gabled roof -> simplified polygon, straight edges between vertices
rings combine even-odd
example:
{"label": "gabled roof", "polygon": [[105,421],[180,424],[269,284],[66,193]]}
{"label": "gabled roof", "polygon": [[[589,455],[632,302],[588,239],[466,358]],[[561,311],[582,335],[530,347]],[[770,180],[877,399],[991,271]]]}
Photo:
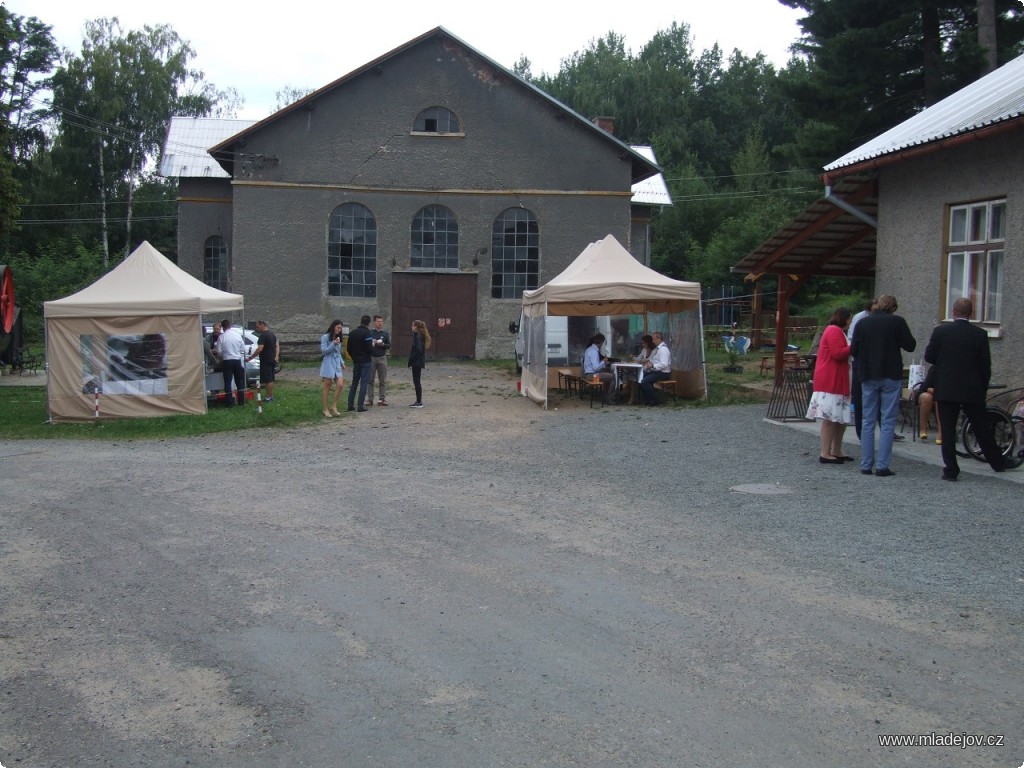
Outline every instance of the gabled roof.
{"label": "gabled roof", "polygon": [[244,296],[218,290],[203,283],[179,268],[145,240],[141,245],[113,269],[82,290],[64,298],[43,303],[45,318],[64,317],[114,317],[194,314],[235,311],[244,308]]}
{"label": "gabled roof", "polygon": [[677,311],[688,302],[699,302],[701,291],[700,283],[675,280],[643,265],[610,234],[604,238],[591,243],[562,272],[540,288],[523,292],[523,305],[546,304],[547,314],[591,316],[597,314],[613,314],[630,313],[610,310],[609,305],[644,305],[657,312]]}
{"label": "gabled roof", "polygon": [[825,183],[838,176],[880,164],[884,157],[888,163],[899,160],[910,151],[932,151],[947,146],[949,140],[969,136],[976,138],[993,131],[1024,127],[1024,56],[1020,56],[838,159],[826,166]]}
{"label": "gabled roof", "polygon": [[821,275],[854,277],[873,275],[876,255],[876,225],[878,205],[877,168],[921,154],[939,151],[955,143],[983,138],[1001,131],[1024,129],[1024,56],[1020,56],[826,166],[822,179],[826,185],[826,196],[814,202],[802,213],[738,262],[731,270],[755,278],[763,274]]}
{"label": "gabled roof", "polygon": [[294,111],[302,110],[325,94],[342,86],[366,73],[375,70],[397,56],[433,38],[446,40],[465,49],[510,80],[531,91],[539,98],[545,101],[606,140],[614,144],[632,160],[632,183],[637,182],[659,173],[661,169],[646,157],[521,77],[515,74],[457,37],[443,27],[438,27],[365,64],[348,74],[328,84],[210,148],[210,154],[219,158],[226,171],[230,169],[233,155],[231,150],[232,146],[254,132]]}
{"label": "gabled roof", "polygon": [[159,168],[159,175],[168,178],[230,178],[228,174],[207,150],[255,124],[254,120],[173,116],[168,127]]}

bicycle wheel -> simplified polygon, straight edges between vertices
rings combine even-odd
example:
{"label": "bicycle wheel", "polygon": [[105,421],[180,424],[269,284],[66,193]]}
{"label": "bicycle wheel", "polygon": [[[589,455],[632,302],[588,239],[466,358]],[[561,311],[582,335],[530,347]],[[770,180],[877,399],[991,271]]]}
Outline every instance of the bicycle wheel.
{"label": "bicycle wheel", "polygon": [[1012,434],[1014,440],[1014,444],[1009,454],[1004,454],[1004,458],[1007,468],[1016,468],[1024,464],[1024,416],[1011,416]]}
{"label": "bicycle wheel", "polygon": [[[986,409],[995,442],[1004,458],[1008,458],[1013,454],[1016,442],[1012,420],[1008,413],[996,406],[990,406]],[[976,438],[973,426],[968,420],[965,424],[962,443],[965,449],[971,457],[983,462],[987,461]]]}

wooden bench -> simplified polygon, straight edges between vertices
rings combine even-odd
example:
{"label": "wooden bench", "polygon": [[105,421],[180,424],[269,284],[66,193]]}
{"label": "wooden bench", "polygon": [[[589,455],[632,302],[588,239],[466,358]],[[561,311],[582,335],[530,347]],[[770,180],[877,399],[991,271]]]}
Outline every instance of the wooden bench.
{"label": "wooden bench", "polygon": [[558,387],[559,391],[569,394],[580,389],[581,378],[570,369],[566,368],[558,369]]}
{"label": "wooden bench", "polygon": [[580,396],[581,400],[589,391],[590,397],[590,407],[593,406],[595,392],[596,393],[603,408],[604,403],[605,389],[605,384],[602,380],[585,379],[579,377]]}
{"label": "wooden bench", "polygon": [[656,389],[664,392],[672,396],[673,403],[677,402],[677,381],[673,379],[666,379],[664,380],[656,381],[653,386]]}
{"label": "wooden bench", "polygon": [[[798,352],[792,351],[786,351],[783,356],[783,369],[793,369],[807,367],[806,361],[802,360]],[[775,354],[762,356],[760,367],[760,375],[773,371],[775,362]]]}

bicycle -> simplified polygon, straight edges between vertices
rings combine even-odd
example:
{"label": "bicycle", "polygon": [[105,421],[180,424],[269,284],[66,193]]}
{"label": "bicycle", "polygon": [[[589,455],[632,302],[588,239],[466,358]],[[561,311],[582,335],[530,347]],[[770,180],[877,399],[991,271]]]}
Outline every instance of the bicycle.
{"label": "bicycle", "polygon": [[[1024,464],[1024,416],[1020,412],[1019,406],[1024,400],[1024,387],[996,393],[988,398],[986,410],[993,432],[993,436],[997,445],[1000,449],[1007,468],[1016,468]],[[962,445],[962,449],[955,446],[956,455],[963,457],[971,457],[984,462],[986,460],[969,419],[961,412],[957,425],[955,445]],[[1008,404],[1006,408],[1000,406],[1000,401]]]}

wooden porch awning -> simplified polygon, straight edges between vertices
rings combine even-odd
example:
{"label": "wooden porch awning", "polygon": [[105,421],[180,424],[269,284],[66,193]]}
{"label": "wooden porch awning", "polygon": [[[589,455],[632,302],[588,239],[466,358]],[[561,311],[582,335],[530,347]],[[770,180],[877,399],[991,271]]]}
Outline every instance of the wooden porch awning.
{"label": "wooden porch awning", "polygon": [[874,276],[876,263],[878,197],[877,175],[870,171],[835,179],[833,187],[826,189],[826,195],[813,203],[799,215],[734,266],[732,272],[745,274],[745,280],[754,283],[754,325],[752,331],[756,344],[761,342],[759,280],[767,274],[778,277],[775,340],[775,385],[781,384],[789,300],[811,277],[820,276],[852,278]]}
{"label": "wooden porch awning", "polygon": [[[756,280],[766,274],[791,276],[801,281],[813,276],[852,277],[869,277],[874,275],[876,251],[876,228],[869,220],[877,220],[878,202],[877,179],[874,172],[837,179],[828,196],[820,198],[735,265],[731,272],[745,274],[748,280]],[[856,209],[861,215],[850,212],[849,208]]]}

